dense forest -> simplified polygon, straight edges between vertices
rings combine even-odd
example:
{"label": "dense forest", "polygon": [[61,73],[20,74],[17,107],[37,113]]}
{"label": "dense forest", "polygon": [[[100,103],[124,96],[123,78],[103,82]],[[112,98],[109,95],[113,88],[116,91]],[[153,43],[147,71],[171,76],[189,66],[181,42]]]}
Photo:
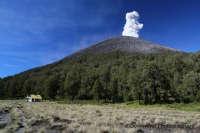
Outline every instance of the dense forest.
{"label": "dense forest", "polygon": [[43,67],[33,69],[11,77],[0,79],[0,99],[18,99],[23,98],[30,94],[40,94],[46,99],[57,99],[80,100],[94,100],[108,102],[116,102],[137,101],[143,104],[168,103],[179,102],[189,103],[190,102],[200,102],[200,54],[173,53],[153,54],[130,54],[119,52],[112,52],[114,53],[100,54],[86,54],[74,57],[68,57],[63,60],[57,62]]}

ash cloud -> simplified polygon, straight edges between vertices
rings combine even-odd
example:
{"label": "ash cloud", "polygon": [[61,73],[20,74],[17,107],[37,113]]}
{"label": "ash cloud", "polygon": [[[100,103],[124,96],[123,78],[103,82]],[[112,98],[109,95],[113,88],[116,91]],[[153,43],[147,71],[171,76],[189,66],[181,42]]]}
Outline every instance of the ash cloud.
{"label": "ash cloud", "polygon": [[138,12],[136,11],[131,11],[133,12],[128,12],[126,15],[126,21],[123,32],[122,31],[122,36],[129,36],[138,38],[139,36],[139,31],[143,28],[143,24],[138,22],[139,17],[140,17]]}

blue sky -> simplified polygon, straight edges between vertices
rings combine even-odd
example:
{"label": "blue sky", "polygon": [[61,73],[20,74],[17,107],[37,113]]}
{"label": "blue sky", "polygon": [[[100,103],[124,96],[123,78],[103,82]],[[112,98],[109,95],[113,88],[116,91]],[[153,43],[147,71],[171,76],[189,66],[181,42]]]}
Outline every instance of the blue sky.
{"label": "blue sky", "polygon": [[199,9],[200,1],[196,0],[113,0],[16,0],[1,0],[0,3],[0,77],[11,75],[27,70],[34,67],[44,65],[60,59],[78,50],[89,46],[92,44],[111,37],[120,36],[125,22],[125,13],[135,10],[139,12],[140,16],[140,22],[144,24],[144,28],[140,31],[140,37],[147,40],[162,44],[166,46],[171,47],[190,52],[200,50],[200,27],[199,29],[200,21],[200,7]]}

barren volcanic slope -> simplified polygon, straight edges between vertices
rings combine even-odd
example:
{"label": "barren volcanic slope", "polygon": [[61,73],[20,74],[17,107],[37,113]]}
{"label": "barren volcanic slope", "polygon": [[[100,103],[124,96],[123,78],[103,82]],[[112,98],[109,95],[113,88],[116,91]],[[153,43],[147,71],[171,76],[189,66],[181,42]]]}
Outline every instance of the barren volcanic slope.
{"label": "barren volcanic slope", "polygon": [[74,55],[82,53],[93,53],[91,54],[100,53],[107,53],[117,51],[131,53],[139,53],[146,54],[155,53],[172,52],[178,52],[178,50],[171,48],[166,47],[150,42],[140,39],[132,37],[125,36],[121,36],[123,37],[114,38],[106,40],[90,47],[77,52],[78,53],[72,54]]}

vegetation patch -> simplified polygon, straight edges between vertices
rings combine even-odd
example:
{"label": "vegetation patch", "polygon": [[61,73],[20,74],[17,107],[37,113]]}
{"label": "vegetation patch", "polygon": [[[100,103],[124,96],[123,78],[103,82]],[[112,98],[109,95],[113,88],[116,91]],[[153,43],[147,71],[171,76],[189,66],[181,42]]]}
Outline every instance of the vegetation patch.
{"label": "vegetation patch", "polygon": [[200,66],[199,53],[194,54],[178,53],[142,54],[131,54],[119,52],[110,52],[112,53],[98,54],[92,54],[86,53],[78,56],[68,57],[61,61],[42,67],[38,68],[10,77],[0,79],[0,98],[11,99],[13,98],[18,99],[23,98],[31,94],[40,94],[44,99],[55,100],[65,99],[64,100],[72,103],[78,101],[82,101],[88,100],[102,103],[119,103],[132,101],[136,101],[140,104],[150,105],[155,104],[185,103],[200,102]]}
{"label": "vegetation patch", "polygon": [[[200,112],[192,110],[188,111],[183,111],[181,107],[176,108],[170,107],[167,105],[162,105],[161,108],[158,104],[144,106],[137,103],[129,103],[100,105],[90,104],[59,104],[56,102],[50,102],[30,103],[22,101],[1,101],[0,108],[4,108],[8,105],[12,108],[9,112],[11,120],[9,124],[6,125],[0,129],[0,132],[51,132],[86,132],[90,133],[95,132],[99,133],[106,132],[126,133],[141,130],[145,132],[161,132],[165,133],[170,132],[194,132],[200,130]],[[198,105],[194,104],[193,106]]]}

